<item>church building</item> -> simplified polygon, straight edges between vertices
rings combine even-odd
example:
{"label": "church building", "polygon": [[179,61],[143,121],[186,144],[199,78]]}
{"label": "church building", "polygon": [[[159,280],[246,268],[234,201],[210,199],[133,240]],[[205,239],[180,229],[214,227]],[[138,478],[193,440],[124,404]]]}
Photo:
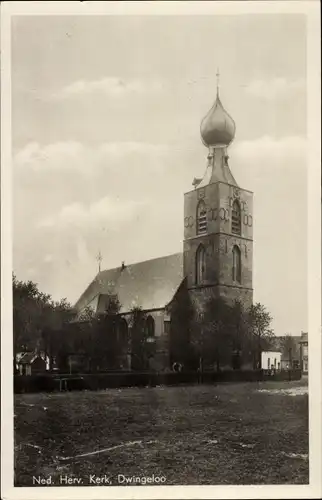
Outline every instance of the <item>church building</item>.
{"label": "church building", "polygon": [[[79,319],[86,307],[91,307],[96,314],[104,312],[111,297],[117,297],[121,306],[120,312],[130,331],[131,310],[135,307],[140,307],[145,313],[148,336],[155,345],[155,361],[158,369],[169,367],[169,341],[171,318],[171,307],[182,287],[187,291],[196,307],[202,311],[203,305],[209,297],[221,298],[230,303],[237,299],[247,307],[252,304],[253,296],[252,280],[253,238],[253,193],[238,186],[230,167],[229,162],[228,149],[235,136],[235,122],[222,105],[217,86],[217,96],[213,106],[202,121],[200,129],[202,142],[208,150],[206,173],[202,179],[194,179],[192,190],[184,194],[183,252],[129,265],[123,264],[117,268],[100,271],[81,296],[75,305]],[[131,368],[130,354],[127,367]]]}

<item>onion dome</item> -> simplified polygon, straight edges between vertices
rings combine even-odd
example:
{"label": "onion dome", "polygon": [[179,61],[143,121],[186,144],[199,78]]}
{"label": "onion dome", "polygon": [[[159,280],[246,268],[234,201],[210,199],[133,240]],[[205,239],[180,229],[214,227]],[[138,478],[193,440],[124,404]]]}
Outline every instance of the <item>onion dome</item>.
{"label": "onion dome", "polygon": [[208,147],[226,147],[233,141],[235,134],[235,123],[234,121],[224,108],[220,100],[218,90],[217,91],[217,95],[215,103],[208,113],[201,122],[201,135],[204,145]]}

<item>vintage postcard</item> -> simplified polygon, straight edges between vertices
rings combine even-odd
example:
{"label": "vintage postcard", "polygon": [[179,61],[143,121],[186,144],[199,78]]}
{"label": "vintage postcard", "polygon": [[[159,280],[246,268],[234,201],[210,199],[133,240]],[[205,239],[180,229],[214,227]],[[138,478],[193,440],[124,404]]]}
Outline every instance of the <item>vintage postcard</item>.
{"label": "vintage postcard", "polygon": [[234,2],[6,2],[1,5],[1,239],[2,499],[28,499],[315,498],[321,497],[321,192],[320,159],[320,14],[318,1]]}

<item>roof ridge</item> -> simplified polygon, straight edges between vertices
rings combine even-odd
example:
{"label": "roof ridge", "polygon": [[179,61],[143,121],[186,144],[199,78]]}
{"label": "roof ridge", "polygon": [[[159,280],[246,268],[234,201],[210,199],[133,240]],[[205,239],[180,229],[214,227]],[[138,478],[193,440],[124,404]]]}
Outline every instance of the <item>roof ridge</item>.
{"label": "roof ridge", "polygon": [[[182,256],[182,252],[177,252],[163,256],[151,258],[147,259],[148,260],[134,262],[127,264],[125,264],[125,268],[128,267],[141,264],[150,262],[155,261],[161,259],[165,259],[171,257],[175,255]],[[109,268],[101,270],[95,277],[94,279],[95,279],[103,273],[107,271],[109,272],[114,271],[121,269],[121,266],[116,266],[118,267]]]}
{"label": "roof ridge", "polygon": [[147,309],[157,309],[161,307],[165,307],[172,299],[183,279],[183,253],[178,252],[127,265],[124,271],[121,267],[103,270],[97,274],[93,281],[87,288],[75,305],[75,307],[79,312],[93,301],[93,305],[96,311],[101,307],[100,302],[100,296],[104,296],[112,294],[117,295],[122,306],[122,310],[128,310],[134,299],[139,301],[142,308]]}

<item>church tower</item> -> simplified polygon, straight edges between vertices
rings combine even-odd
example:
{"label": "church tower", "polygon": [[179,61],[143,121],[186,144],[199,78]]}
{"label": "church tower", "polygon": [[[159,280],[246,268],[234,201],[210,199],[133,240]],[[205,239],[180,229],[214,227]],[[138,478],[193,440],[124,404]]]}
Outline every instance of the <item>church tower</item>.
{"label": "church tower", "polygon": [[186,276],[188,288],[199,302],[207,296],[221,297],[230,303],[237,299],[242,301],[246,307],[251,305],[253,297],[252,278],[253,238],[253,193],[239,187],[230,169],[229,163],[228,148],[235,136],[235,125],[234,121],[224,108],[219,97],[219,90],[217,84],[217,94],[215,103],[201,123],[201,136],[203,143],[208,149],[208,165],[203,179],[194,179],[194,190],[184,194],[184,275]]}

